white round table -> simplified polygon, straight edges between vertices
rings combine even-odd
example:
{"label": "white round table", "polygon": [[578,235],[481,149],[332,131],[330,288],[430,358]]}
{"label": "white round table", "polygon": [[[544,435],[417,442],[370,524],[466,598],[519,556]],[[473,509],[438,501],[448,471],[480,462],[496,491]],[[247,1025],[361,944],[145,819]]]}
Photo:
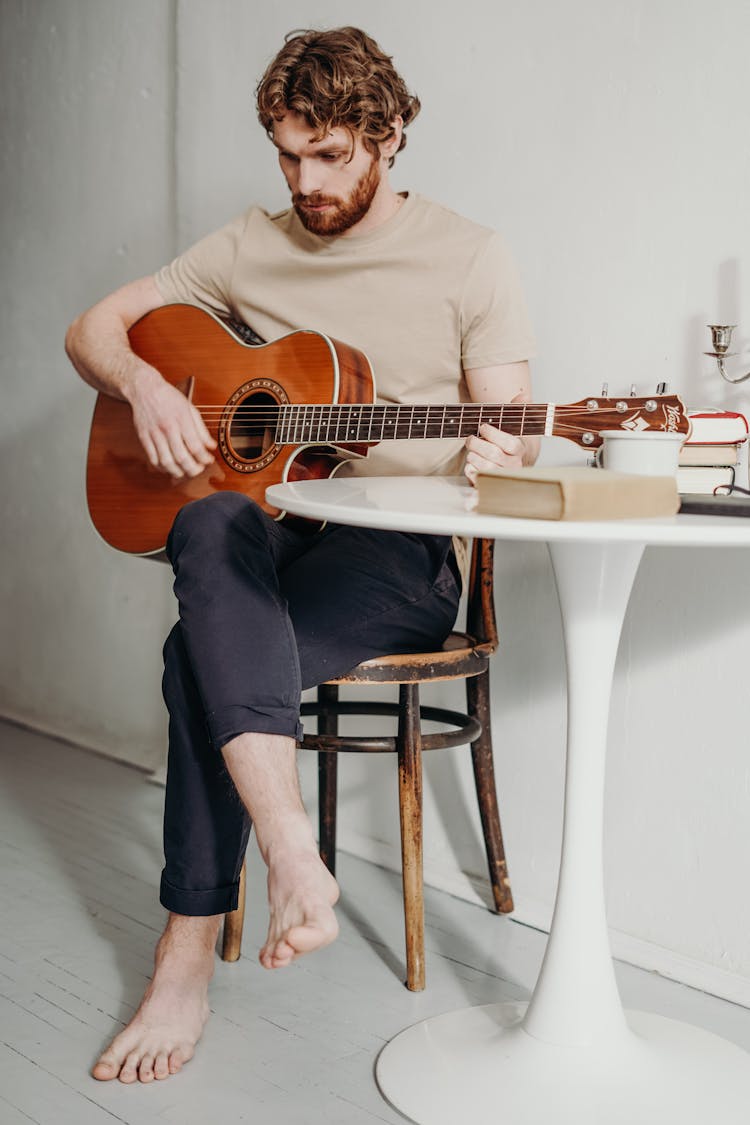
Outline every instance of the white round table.
{"label": "white round table", "polygon": [[383,1094],[402,1114],[421,1125],[497,1124],[510,1125],[699,1125],[746,1125],[750,1118],[750,1055],[732,1043],[691,1025],[647,1013],[623,1010],[615,982],[605,915],[602,859],[604,778],[608,711],[619,636],[637,568],[646,545],[750,547],[750,519],[692,516],[626,521],[566,522],[513,519],[478,514],[468,508],[473,491],[462,479],[395,477],[334,479],[277,485],[267,489],[268,503],[297,515],[358,526],[503,539],[547,541],[561,606],[567,665],[568,701],[567,760],[562,858],[555,909],[543,965],[530,1004],[502,1003],[459,1010],[422,1021],[400,1033],[380,1052],[376,1075]]}

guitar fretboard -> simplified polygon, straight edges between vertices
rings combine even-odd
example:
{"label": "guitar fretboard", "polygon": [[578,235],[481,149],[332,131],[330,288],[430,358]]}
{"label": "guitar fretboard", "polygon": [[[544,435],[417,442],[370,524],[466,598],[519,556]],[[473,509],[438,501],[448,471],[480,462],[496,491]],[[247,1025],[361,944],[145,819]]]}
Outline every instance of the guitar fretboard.
{"label": "guitar fretboard", "polygon": [[551,432],[554,409],[553,404],[485,404],[468,403],[451,405],[365,405],[361,404],[323,405],[279,405],[274,440],[280,444],[377,442],[390,439],[416,439],[465,437],[478,433],[480,426],[487,423],[513,434],[540,435]]}

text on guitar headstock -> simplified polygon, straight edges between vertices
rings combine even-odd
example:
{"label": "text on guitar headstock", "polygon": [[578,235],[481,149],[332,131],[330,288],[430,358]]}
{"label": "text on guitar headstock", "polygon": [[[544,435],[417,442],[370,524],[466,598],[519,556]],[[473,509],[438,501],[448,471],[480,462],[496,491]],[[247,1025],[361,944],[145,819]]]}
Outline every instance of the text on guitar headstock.
{"label": "text on guitar headstock", "polygon": [[685,406],[678,395],[653,395],[641,398],[630,396],[618,398],[591,397],[568,405],[556,407],[553,425],[553,435],[567,438],[586,448],[595,449],[602,445],[601,431],[620,429],[633,432],[656,431],[688,434],[690,425]]}

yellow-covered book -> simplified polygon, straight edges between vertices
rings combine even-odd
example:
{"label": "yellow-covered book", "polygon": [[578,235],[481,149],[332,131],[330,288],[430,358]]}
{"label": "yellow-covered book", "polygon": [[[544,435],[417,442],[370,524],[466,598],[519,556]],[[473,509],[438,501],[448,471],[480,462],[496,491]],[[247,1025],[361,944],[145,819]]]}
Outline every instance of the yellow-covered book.
{"label": "yellow-covered book", "polygon": [[476,511],[504,516],[556,520],[582,520],[615,519],[667,516],[676,514],[681,505],[675,477],[625,474],[598,468],[578,466],[533,466],[510,470],[500,469],[478,475]]}

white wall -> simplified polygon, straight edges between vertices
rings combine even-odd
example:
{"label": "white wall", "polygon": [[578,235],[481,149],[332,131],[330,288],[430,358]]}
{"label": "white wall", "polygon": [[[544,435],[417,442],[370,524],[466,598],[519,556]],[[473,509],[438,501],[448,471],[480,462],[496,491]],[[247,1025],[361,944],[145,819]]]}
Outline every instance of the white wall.
{"label": "white wall", "polygon": [[[750,7],[742,0],[569,0],[380,3],[291,0],[279,7],[234,1],[15,3],[3,5],[4,228],[3,361],[15,408],[1,419],[6,555],[0,586],[9,640],[0,654],[0,710],[142,764],[159,760],[165,734],[158,693],[159,645],[173,614],[165,569],[115,555],[97,541],[84,513],[82,475],[91,395],[68,370],[61,349],[64,326],[76,311],[116,285],[149,269],[253,200],[276,208],[285,202],[283,184],[251,105],[255,81],[290,27],[360,23],[383,42],[425,106],[395,169],[398,188],[415,188],[505,232],[521,264],[540,346],[534,367],[537,400],[573,401],[609,384],[613,394],[665,380],[693,404],[750,408],[750,390],[723,385],[701,353],[708,347],[707,321],[738,322],[738,371],[750,369],[748,70]],[[616,951],[750,1005],[750,910],[746,888],[750,792],[743,677],[750,636],[748,562],[740,552],[651,551],[643,562],[625,627],[613,698],[607,797],[607,890]],[[551,912],[559,850],[566,700],[559,618],[545,548],[509,544],[498,549],[498,600],[502,645],[494,666],[494,723],[503,818],[519,917],[546,926]],[[427,763],[426,858],[428,879],[457,893],[487,897],[481,844],[465,753],[435,756]],[[342,766],[342,845],[397,867],[394,763],[348,760]],[[576,448],[555,438],[545,446],[545,460],[576,459]],[[304,786],[312,794],[313,762],[303,763]]]}
{"label": "white wall", "polygon": [[63,352],[63,332],[74,315],[113,287],[153,269],[174,250],[173,185],[173,14],[170,5],[137,0],[126,5],[94,0],[11,2],[2,5],[2,215],[3,233],[1,318],[3,379],[10,407],[0,417],[4,559],[0,581],[5,641],[0,652],[0,711],[141,764],[155,764],[163,754],[165,723],[156,686],[160,675],[159,640],[173,614],[167,569],[113,554],[93,533],[86,513],[83,487],[88,426],[94,396],[70,369]]}

